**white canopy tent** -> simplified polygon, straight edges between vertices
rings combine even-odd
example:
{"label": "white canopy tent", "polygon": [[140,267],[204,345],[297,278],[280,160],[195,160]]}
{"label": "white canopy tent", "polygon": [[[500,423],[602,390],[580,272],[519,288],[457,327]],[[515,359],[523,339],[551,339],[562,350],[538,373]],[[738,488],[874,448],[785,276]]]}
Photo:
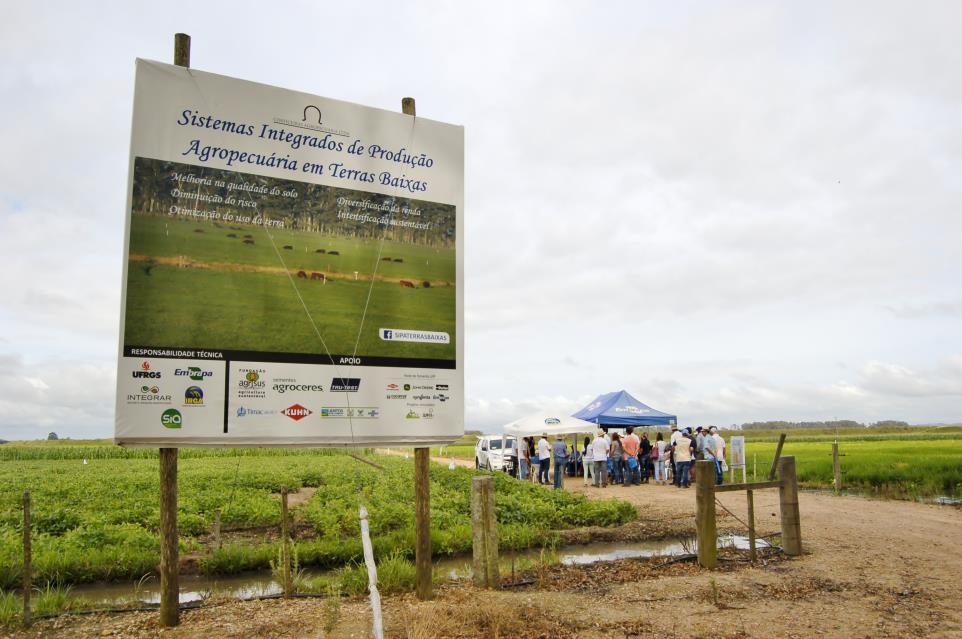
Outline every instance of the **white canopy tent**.
{"label": "white canopy tent", "polygon": [[596,424],[562,414],[535,413],[514,421],[504,426],[503,430],[506,435],[520,438],[532,436],[539,436],[546,433],[550,436],[561,434],[595,433],[599,428]]}
{"label": "white canopy tent", "polygon": [[[540,437],[543,433],[551,437],[558,435],[576,435],[584,433],[594,434],[599,427],[595,424],[560,413],[534,413],[505,425],[503,429],[502,442],[502,450],[506,449],[504,440],[508,437],[515,437],[515,444],[507,454],[513,454],[517,461],[518,446],[522,438],[529,437]],[[518,476],[518,464],[516,460],[513,475]],[[577,448],[577,443],[575,439],[573,447]]]}

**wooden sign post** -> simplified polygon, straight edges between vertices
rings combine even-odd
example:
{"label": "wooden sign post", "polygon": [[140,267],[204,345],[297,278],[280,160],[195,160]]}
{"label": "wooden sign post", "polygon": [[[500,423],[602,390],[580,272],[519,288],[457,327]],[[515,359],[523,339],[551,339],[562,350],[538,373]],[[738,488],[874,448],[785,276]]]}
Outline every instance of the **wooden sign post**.
{"label": "wooden sign post", "polygon": [[[432,566],[431,561],[432,549],[430,533],[430,479],[429,475],[430,457],[430,449],[425,447],[415,448],[415,545],[416,591],[417,597],[421,600],[427,600],[432,598]],[[405,97],[402,101],[402,113],[416,117],[416,107],[415,98]]]}
{"label": "wooden sign post", "polygon": [[[178,535],[177,528],[177,480],[178,448],[159,448],[160,500],[160,622],[163,627],[171,627],[179,624]],[[190,36],[179,32],[175,35],[174,54],[174,65],[189,67],[190,59]]]}

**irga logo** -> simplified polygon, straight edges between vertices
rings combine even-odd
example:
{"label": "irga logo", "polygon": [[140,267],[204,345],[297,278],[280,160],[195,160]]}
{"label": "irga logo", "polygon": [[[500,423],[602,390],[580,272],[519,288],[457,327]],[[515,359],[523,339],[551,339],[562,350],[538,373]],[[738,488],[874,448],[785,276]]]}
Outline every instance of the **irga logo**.
{"label": "irga logo", "polygon": [[182,417],[180,412],[175,409],[166,409],[161,416],[161,423],[165,428],[178,429],[182,427]]}

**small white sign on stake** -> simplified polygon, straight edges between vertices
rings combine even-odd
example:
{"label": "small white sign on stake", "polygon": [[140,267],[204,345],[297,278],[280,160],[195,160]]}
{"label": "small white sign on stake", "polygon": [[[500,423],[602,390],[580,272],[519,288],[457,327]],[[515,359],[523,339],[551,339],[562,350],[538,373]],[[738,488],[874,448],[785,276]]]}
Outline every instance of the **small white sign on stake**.
{"label": "small white sign on stake", "polygon": [[731,468],[731,480],[734,481],[735,469],[739,467],[742,469],[743,479],[743,483],[747,482],[747,470],[745,450],[745,436],[733,436],[730,443],[731,457],[730,470]]}

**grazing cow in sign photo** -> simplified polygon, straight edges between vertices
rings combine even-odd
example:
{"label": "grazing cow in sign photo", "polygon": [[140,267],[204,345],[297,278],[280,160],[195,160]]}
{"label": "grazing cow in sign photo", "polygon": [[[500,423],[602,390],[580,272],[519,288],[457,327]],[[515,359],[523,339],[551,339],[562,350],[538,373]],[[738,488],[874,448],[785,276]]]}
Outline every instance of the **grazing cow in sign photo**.
{"label": "grazing cow in sign photo", "polygon": [[429,281],[423,281],[422,283],[422,287],[425,288],[430,288],[431,285]]}
{"label": "grazing cow in sign photo", "polygon": [[206,232],[202,229],[194,229],[194,232],[197,233],[203,233]]}
{"label": "grazing cow in sign photo", "polygon": [[242,243],[252,245],[255,243],[253,239],[246,239],[242,241],[244,242]]}
{"label": "grazing cow in sign photo", "polygon": [[401,287],[411,288],[415,288],[415,286],[413,282],[405,280],[401,280],[399,283]]}
{"label": "grazing cow in sign photo", "polygon": [[293,250],[293,246],[291,245],[284,245],[282,248],[285,250]]}
{"label": "grazing cow in sign photo", "polygon": [[403,263],[403,259],[401,258],[395,258],[394,257],[393,262],[398,263]]}
{"label": "grazing cow in sign photo", "polygon": [[323,273],[313,272],[312,271],[310,278],[312,280],[325,280],[325,276]]}
{"label": "grazing cow in sign photo", "polygon": [[314,252],[321,254],[327,253],[326,252],[326,250],[324,249],[318,249]]}
{"label": "grazing cow in sign photo", "polygon": [[327,252],[328,255],[339,255],[339,251],[332,250]]}
{"label": "grazing cow in sign photo", "polygon": [[227,233],[227,237],[232,238],[236,238],[237,236],[236,234],[232,233],[228,234]]}
{"label": "grazing cow in sign photo", "polygon": [[381,261],[388,261],[388,262],[392,261],[392,258],[388,257],[383,257],[382,256]]}
{"label": "grazing cow in sign photo", "polygon": [[307,279],[307,275],[305,271],[298,271],[297,273],[297,277]]}

